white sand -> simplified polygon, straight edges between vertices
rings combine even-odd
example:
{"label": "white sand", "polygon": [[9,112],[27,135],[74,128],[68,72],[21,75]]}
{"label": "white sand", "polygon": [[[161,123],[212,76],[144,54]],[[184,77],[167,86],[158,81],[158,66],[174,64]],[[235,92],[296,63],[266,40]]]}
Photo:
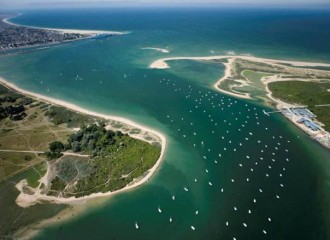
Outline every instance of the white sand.
{"label": "white sand", "polygon": [[289,61],[278,60],[262,58],[259,58],[251,56],[241,56],[221,55],[223,56],[218,56],[196,57],[177,57],[163,58],[155,61],[150,64],[148,68],[157,69],[166,69],[170,68],[167,62],[175,60],[196,60],[203,61],[216,60],[227,59],[229,63],[222,63],[225,67],[225,75],[220,79],[213,85],[215,89],[223,93],[234,96],[239,98],[248,99],[252,99],[248,93],[244,93],[238,94],[224,90],[218,87],[219,83],[225,80],[231,76],[232,64],[235,59],[240,59],[249,60],[255,62],[267,63],[272,64],[282,63],[289,64],[293,66],[308,66],[313,67],[317,66],[330,67],[330,64],[326,63],[313,63],[309,62]]}
{"label": "white sand", "polygon": [[[21,193],[16,200],[17,204],[22,207],[27,207],[35,204],[39,201],[44,200],[59,204],[62,203],[73,204],[82,203],[86,200],[98,197],[108,196],[131,189],[138,186],[142,184],[151,178],[151,176],[155,173],[164,157],[165,152],[167,144],[167,141],[165,136],[159,132],[153,129],[143,126],[132,121],[121,117],[102,114],[98,113],[82,108],[78,106],[64,101],[34,93],[20,88],[4,79],[5,78],[0,77],[0,82],[6,86],[15,90],[25,95],[29,96],[38,100],[65,107],[69,109],[77,112],[102,118],[109,120],[112,120],[124,123],[133,127],[139,129],[149,132],[157,136],[161,141],[161,153],[159,158],[154,166],[149,170],[147,175],[141,179],[126,187],[122,189],[113,192],[103,193],[97,193],[86,196],[79,198],[72,197],[70,198],[59,198],[51,196],[44,195],[37,192],[33,195],[28,195],[21,192]],[[25,183],[21,181],[15,186],[20,190]]]}
{"label": "white sand", "polygon": [[147,50],[153,50],[158,51],[163,53],[167,53],[171,52],[167,49],[161,48],[149,47],[145,47],[140,49]]}
{"label": "white sand", "polygon": [[64,34],[65,33],[71,33],[96,36],[95,35],[103,34],[107,34],[118,35],[127,34],[128,32],[109,31],[97,30],[85,30],[71,29],[67,29],[49,28],[37,27],[25,25],[21,25],[10,22],[10,18],[7,18],[2,21],[8,24],[16,26],[25,27],[36,29],[40,29],[52,31],[57,31]]}
{"label": "white sand", "polygon": [[218,86],[221,82],[226,80],[227,78],[231,76],[232,67],[233,61],[234,63],[235,58],[228,58],[228,63],[223,63],[225,67],[225,73],[223,77],[216,82],[213,86],[215,89],[226,94],[241,98],[250,99],[252,99],[249,95],[248,93],[236,94],[232,92],[226,91],[218,87]]}
{"label": "white sand", "polygon": [[254,62],[263,62],[274,63],[274,64],[278,63],[282,63],[289,64],[293,66],[314,66],[330,67],[330,64],[326,63],[314,63],[310,62],[290,61],[276,60],[272,59],[260,58],[249,56],[233,56],[224,55],[220,56],[216,56],[198,57],[176,57],[166,58],[160,59],[151,63],[149,67],[151,68],[158,69],[163,69],[165,65],[167,69],[169,67],[167,63],[166,64],[167,61],[178,60],[216,60],[225,59],[229,58],[250,60]]}

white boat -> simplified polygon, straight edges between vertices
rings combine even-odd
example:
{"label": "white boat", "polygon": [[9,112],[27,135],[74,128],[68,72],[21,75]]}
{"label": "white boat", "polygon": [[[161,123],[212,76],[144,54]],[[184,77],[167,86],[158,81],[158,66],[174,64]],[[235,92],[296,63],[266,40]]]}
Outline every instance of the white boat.
{"label": "white boat", "polygon": [[188,188],[184,187],[184,190],[188,192]]}
{"label": "white boat", "polygon": [[139,229],[139,227],[136,221],[135,226],[136,227],[134,228]]}
{"label": "white boat", "polygon": [[173,195],[172,198],[172,200],[175,200],[175,195]]}
{"label": "white boat", "polygon": [[172,222],[172,218],[170,216],[169,222]]}
{"label": "white boat", "polygon": [[193,226],[190,227],[192,228],[190,229],[195,230],[195,227]]}
{"label": "white boat", "polygon": [[158,212],[161,213],[162,213],[162,209],[161,211],[160,207],[158,207]]}

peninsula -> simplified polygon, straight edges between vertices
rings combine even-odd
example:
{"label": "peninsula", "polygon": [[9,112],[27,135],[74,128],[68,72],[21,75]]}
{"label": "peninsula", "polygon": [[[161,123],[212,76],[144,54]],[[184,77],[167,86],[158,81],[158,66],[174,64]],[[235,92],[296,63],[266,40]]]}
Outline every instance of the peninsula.
{"label": "peninsula", "polygon": [[23,90],[1,78],[0,77],[1,121],[2,126],[0,134],[0,154],[2,159],[6,159],[6,163],[1,169],[0,180],[5,180],[31,168],[35,169],[35,173],[30,175],[18,183],[16,187],[21,192],[15,202],[22,207],[28,207],[39,202],[46,202],[70,204],[92,198],[111,195],[140,185],[148,180],[157,169],[164,155],[166,144],[166,138],[159,132],[134,123],[123,118],[95,113],[65,102]]}
{"label": "peninsula", "polygon": [[10,17],[0,15],[0,51],[8,50],[25,47],[30,47],[61,43],[84,39],[89,38],[102,37],[106,37],[124,34],[121,32],[106,31],[88,30],[66,29],[59,29],[43,28],[28,26],[24,26],[12,23],[9,21]]}

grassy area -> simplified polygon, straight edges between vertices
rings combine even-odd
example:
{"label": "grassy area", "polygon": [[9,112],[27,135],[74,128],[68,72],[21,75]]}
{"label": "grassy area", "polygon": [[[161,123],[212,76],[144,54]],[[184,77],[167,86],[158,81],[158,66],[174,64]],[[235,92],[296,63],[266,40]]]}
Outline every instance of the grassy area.
{"label": "grassy area", "polygon": [[1,152],[0,150],[0,181],[8,177],[25,168],[28,168],[33,165],[40,161],[36,155],[31,153],[25,153],[5,152]]}
{"label": "grassy area", "polygon": [[[56,175],[51,181],[51,190],[47,193],[51,195],[74,196],[82,196],[97,192],[113,191],[124,187],[135,179],[144,175],[148,169],[152,168],[160,156],[161,147],[157,144],[151,144],[144,141],[135,139],[119,131],[106,130],[105,125],[98,119],[71,111],[62,107],[54,106],[22,96],[0,85],[0,150],[8,150],[12,152],[0,152],[0,180],[28,170],[27,179],[29,186],[38,187],[40,177],[44,175],[46,170],[46,158],[53,165]],[[90,157],[76,156],[62,156],[61,151],[69,150],[81,154],[90,155]],[[14,151],[48,151],[44,154],[16,152]],[[125,127],[121,122],[113,122],[111,127],[120,128]],[[73,131],[73,127],[81,127],[78,132]],[[133,134],[141,131],[138,129],[132,129]],[[145,136],[146,139],[153,140],[152,137]]]}
{"label": "grassy area", "polygon": [[267,76],[271,76],[272,74],[262,72],[258,72],[250,70],[245,70],[241,73],[242,75],[243,76],[248,79],[252,82],[256,84],[261,84],[259,85],[263,84],[260,82],[261,78]]}
{"label": "grassy area", "polygon": [[47,112],[46,113],[46,114],[55,125],[66,124],[68,128],[69,127],[79,127],[83,125],[87,125],[93,123],[93,119],[89,116],[88,116],[78,113],[71,111],[63,107],[57,106],[51,106]]}
{"label": "grassy area", "polygon": [[[46,151],[50,142],[57,141],[61,141],[65,143],[68,136],[72,133],[72,129],[68,128],[67,125],[75,126],[79,123],[86,122],[88,117],[72,112],[60,107],[53,107],[48,104],[26,97],[0,85],[0,150],[10,150],[14,152],[0,152],[0,181],[37,165],[46,158],[32,153],[21,153],[13,151]],[[53,121],[57,118],[57,126]],[[63,119],[60,125],[58,119]],[[28,157],[29,161],[24,160]],[[89,121],[93,121],[90,117]],[[51,114],[52,118],[49,117]]]}
{"label": "grassy area", "polygon": [[308,105],[308,109],[314,113],[317,117],[318,121],[322,122],[325,126],[324,128],[328,131],[330,131],[330,106],[326,107],[315,107],[315,105],[330,104],[330,83],[311,82],[293,81],[286,81],[282,82],[273,82],[268,85],[274,97],[282,100],[289,103],[294,103],[304,105]]}
{"label": "grassy area", "polygon": [[231,75],[226,79],[218,85],[219,88],[226,91],[240,94],[248,93],[253,99],[257,98],[265,100],[265,87],[260,80],[262,77],[274,75],[280,75],[284,79],[297,80],[320,81],[324,81],[330,79],[330,71],[324,71],[320,69],[312,67],[305,68],[290,66],[285,64],[279,63],[274,64],[266,61],[264,62],[256,62],[248,60],[240,59],[235,59],[235,60],[232,66]]}
{"label": "grassy area", "polygon": [[[73,156],[66,156],[56,161],[56,167],[57,175],[53,181],[55,185],[51,187],[51,194],[57,193],[66,196],[74,196],[78,197],[98,192],[103,192],[114,191],[124,187],[135,179],[144,175],[146,171],[153,167],[160,155],[161,147],[157,144],[153,145],[143,141],[135,139],[118,131],[114,132],[110,130],[106,130],[103,126],[91,125],[70,136],[68,140],[69,146],[66,147],[76,152],[86,152],[92,154],[90,158],[85,158]],[[59,190],[59,186],[64,187]]]}
{"label": "grassy area", "polygon": [[43,176],[44,176],[47,170],[47,166],[44,162],[32,168],[35,171],[29,171],[26,178],[27,181],[29,186],[36,188],[39,184],[39,179]]}

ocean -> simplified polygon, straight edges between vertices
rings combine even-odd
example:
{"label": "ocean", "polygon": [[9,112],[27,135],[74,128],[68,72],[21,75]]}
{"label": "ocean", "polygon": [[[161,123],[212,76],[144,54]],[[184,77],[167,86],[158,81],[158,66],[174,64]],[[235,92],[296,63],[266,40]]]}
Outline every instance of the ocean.
{"label": "ocean", "polygon": [[[232,53],[279,59],[330,63],[330,10],[283,9],[201,8],[135,8],[131,9],[88,9],[27,11],[10,21],[21,24],[42,27],[124,31],[128,34],[106,38],[92,39],[58,45],[40,51],[0,57],[0,75],[24,89],[67,101],[97,112],[121,116],[158,130],[166,135],[168,142],[165,158],[155,176],[147,183],[135,189],[114,196],[99,205],[91,205],[83,212],[65,221],[43,228],[35,239],[277,239],[329,239],[329,151],[320,146],[279,114],[264,115],[262,110],[270,108],[257,101],[236,99],[216,91],[212,86],[224,73],[224,67],[216,62],[202,62],[183,60],[170,62],[171,69],[161,70],[149,69],[149,64],[163,57],[224,55]],[[166,54],[145,47],[163,48],[171,51]]]}

